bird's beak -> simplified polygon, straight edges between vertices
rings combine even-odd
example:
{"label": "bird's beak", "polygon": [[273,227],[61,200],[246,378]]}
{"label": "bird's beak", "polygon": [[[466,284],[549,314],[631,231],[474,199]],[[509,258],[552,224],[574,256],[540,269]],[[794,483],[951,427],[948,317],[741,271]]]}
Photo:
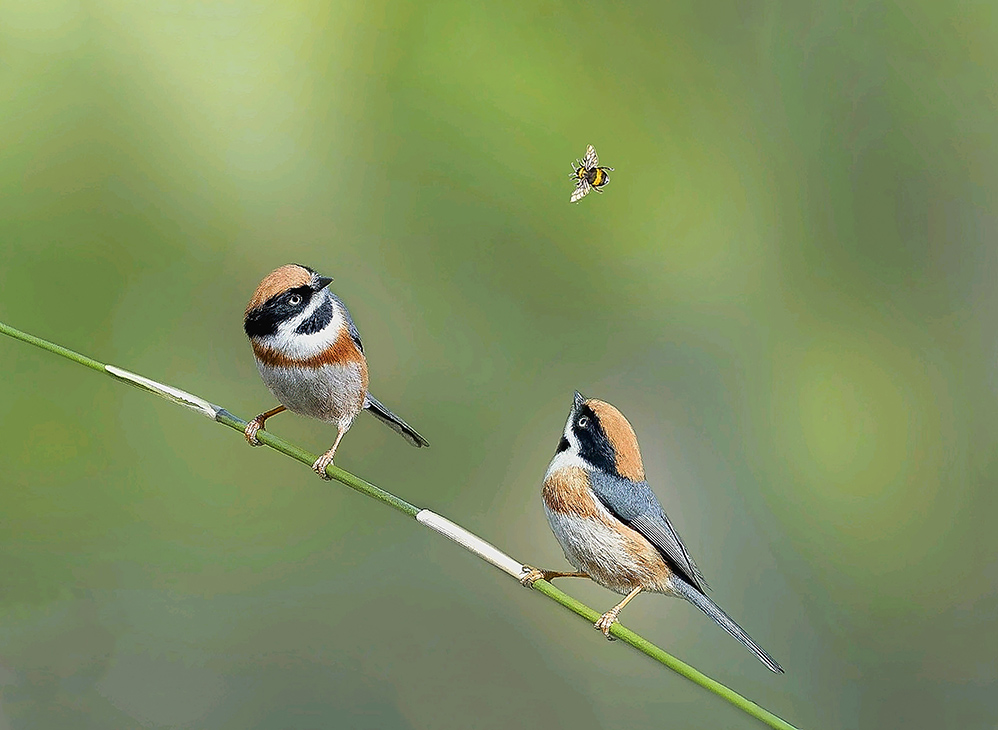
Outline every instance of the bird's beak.
{"label": "bird's beak", "polygon": [[585,397],[579,392],[575,390],[574,395],[573,409],[577,410],[580,409],[583,405],[585,401]]}
{"label": "bird's beak", "polygon": [[319,291],[329,285],[332,281],[334,280],[330,277],[317,276],[316,282],[313,286],[314,291]]}

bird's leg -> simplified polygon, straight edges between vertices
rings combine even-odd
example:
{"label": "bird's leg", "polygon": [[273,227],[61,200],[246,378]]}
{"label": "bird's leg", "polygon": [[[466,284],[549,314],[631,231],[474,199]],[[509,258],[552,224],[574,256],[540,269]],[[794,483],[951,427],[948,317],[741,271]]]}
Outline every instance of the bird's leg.
{"label": "bird's leg", "polygon": [[543,571],[524,564],[524,572],[519,579],[522,585],[528,587],[532,587],[535,582],[542,579],[548,581],[555,578],[570,577],[591,578],[586,572],[571,572]]}
{"label": "bird's leg", "polygon": [[338,434],[332,447],[315,461],[312,466],[313,471],[324,480],[330,480],[331,478],[326,472],[326,468],[332,461],[338,446],[347,430],[338,428]]}
{"label": "bird's leg", "polygon": [[259,415],[248,423],[244,431],[245,438],[251,446],[258,446],[263,445],[256,439],[256,433],[260,430],[264,428],[265,421],[269,418],[286,410],[283,404],[269,411]]}
{"label": "bird's leg", "polygon": [[610,610],[603,614],[595,623],[594,627],[602,631],[607,638],[612,640],[609,633],[612,624],[617,621],[619,613],[626,604],[636,596],[642,589],[640,585],[634,589],[619,603]]}

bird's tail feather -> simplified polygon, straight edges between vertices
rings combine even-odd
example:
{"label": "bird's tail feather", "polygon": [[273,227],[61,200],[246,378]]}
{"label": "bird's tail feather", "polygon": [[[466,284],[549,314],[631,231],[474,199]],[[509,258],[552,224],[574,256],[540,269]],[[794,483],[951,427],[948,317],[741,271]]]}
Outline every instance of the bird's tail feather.
{"label": "bird's tail feather", "polygon": [[365,407],[375,416],[391,428],[400,434],[415,447],[426,447],[430,445],[423,437],[404,421],[392,412],[379,401],[368,393],[366,398]]}
{"label": "bird's tail feather", "polygon": [[782,667],[764,650],[735,622],[707,596],[674,574],[671,578],[673,587],[679,595],[692,603],[739,641],[748,648],[771,670],[778,673],[784,673]]}

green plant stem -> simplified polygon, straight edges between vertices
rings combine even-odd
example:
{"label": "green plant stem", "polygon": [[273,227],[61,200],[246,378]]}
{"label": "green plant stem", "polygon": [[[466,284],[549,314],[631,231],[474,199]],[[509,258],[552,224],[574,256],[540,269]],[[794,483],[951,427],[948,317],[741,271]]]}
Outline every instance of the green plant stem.
{"label": "green plant stem", "polygon": [[[330,463],[327,472],[334,479],[358,491],[382,502],[414,518],[420,509],[408,502]],[[317,456],[264,430],[259,430],[257,434],[257,440],[284,454],[310,466],[314,463]],[[242,433],[244,432],[247,422],[233,415],[223,408],[219,410],[214,420]]]}
{"label": "green plant stem", "polygon": [[105,365],[97,361],[64,347],[21,331],[0,322],[0,332],[10,336],[54,353],[92,369],[99,371],[105,371]]}
{"label": "green plant stem", "polygon": [[[621,625],[618,620],[611,627],[611,634],[676,672],[712,692],[722,697],[735,706],[772,727],[784,730],[796,730],[793,726],[772,713],[682,661],[676,658],[634,632]],[[591,608],[564,593],[547,581],[539,580],[533,587],[593,624],[601,615]]]}
{"label": "green plant stem", "polygon": [[[172,401],[196,410],[218,422],[242,433],[247,423],[221,407],[215,406],[195,396],[104,364],[61,346],[23,332],[0,322],[0,332],[71,360],[77,363],[154,392]],[[778,730],[797,730],[794,726],[666,652],[616,621],[610,628],[611,634],[681,675],[723,698],[749,715]],[[401,498],[331,464],[327,469],[329,476],[353,489],[382,502],[411,517],[416,517],[422,510]],[[546,580],[538,580],[532,585],[535,590],[553,600],[590,622],[595,622],[601,614],[563,592]],[[257,434],[257,439],[262,443],[309,466],[317,459],[315,455],[262,429]]]}

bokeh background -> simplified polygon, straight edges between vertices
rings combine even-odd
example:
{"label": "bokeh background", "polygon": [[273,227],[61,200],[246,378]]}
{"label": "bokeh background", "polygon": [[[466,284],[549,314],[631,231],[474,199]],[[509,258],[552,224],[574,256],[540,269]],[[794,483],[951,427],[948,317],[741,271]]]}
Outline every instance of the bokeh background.
{"label": "bokeh background", "polygon": [[[196,393],[247,418],[272,405],[241,331],[242,309],[260,277],[291,260],[330,274],[360,327],[371,363],[373,392],[427,436],[433,448],[418,452],[371,418],[361,417],[342,445],[338,464],[472,529],[523,561],[552,568],[567,565],[544,519],[538,490],[575,390],[616,403],[636,426],[650,479],[725,608],[788,669],[777,677],[687,603],[650,595],[630,604],[624,623],[802,728],[994,728],[998,719],[998,531],[996,525],[998,346],[998,16],[992,3],[604,2],[464,3],[3,0],[0,4],[0,321]],[[754,726],[750,719],[403,517],[199,417],[6,337],[0,344],[0,728],[690,728]],[[571,164],[591,142],[615,172],[604,194],[569,205]],[[332,443],[331,427],[281,415],[271,429],[318,452]],[[570,581],[562,587],[603,611],[618,597],[596,586]]]}

